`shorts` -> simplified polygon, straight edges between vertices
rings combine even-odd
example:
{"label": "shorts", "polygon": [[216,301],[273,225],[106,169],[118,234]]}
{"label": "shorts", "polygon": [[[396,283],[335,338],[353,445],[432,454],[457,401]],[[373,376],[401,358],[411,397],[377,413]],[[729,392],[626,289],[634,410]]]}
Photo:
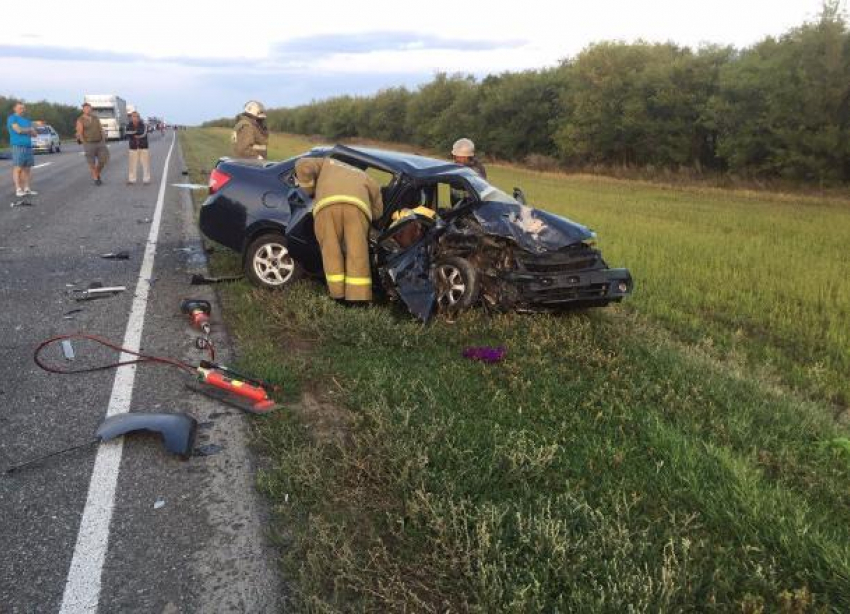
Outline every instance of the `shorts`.
{"label": "shorts", "polygon": [[86,160],[91,165],[98,163],[104,167],[109,160],[109,150],[105,142],[101,141],[102,142],[86,143],[83,144]]}
{"label": "shorts", "polygon": [[34,164],[34,156],[32,146],[11,145],[12,157],[12,163],[14,167],[32,167]]}

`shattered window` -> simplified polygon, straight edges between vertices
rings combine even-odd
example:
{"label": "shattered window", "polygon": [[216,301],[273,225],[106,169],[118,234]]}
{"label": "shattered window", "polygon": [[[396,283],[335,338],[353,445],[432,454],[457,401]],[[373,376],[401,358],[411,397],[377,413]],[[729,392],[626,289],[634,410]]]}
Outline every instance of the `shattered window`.
{"label": "shattered window", "polygon": [[520,204],[517,200],[503,191],[490,184],[485,180],[476,175],[466,177],[470,182],[478,194],[480,200],[484,202],[500,202],[514,204]]}

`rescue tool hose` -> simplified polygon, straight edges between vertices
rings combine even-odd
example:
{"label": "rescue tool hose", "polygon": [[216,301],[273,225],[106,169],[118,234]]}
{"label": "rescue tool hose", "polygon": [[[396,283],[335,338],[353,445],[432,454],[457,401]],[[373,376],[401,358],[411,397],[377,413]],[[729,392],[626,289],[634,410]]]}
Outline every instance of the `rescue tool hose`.
{"label": "rescue tool hose", "polygon": [[[163,364],[173,366],[193,374],[197,373],[197,368],[185,362],[173,358],[149,355],[124,348],[104,338],[81,332],[55,336],[44,341],[37,346],[34,352],[33,359],[37,366],[50,373],[61,374],[74,374],[87,373],[113,369],[133,364],[150,363]],[[117,351],[137,357],[136,359],[115,362],[104,365],[79,369],[61,369],[48,365],[43,361],[41,356],[45,348],[55,343],[73,339],[81,339],[91,341]],[[215,361],[215,350],[211,341],[207,340],[206,345],[210,355],[210,361]]]}

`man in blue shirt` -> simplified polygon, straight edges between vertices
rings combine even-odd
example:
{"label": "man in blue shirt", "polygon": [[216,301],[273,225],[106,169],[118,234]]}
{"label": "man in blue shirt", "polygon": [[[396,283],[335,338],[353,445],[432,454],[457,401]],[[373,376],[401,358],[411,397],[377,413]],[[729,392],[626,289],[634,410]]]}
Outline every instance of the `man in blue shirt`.
{"label": "man in blue shirt", "polygon": [[34,160],[31,137],[37,134],[30,119],[24,116],[25,106],[23,102],[17,102],[13,108],[13,113],[7,120],[7,128],[9,133],[12,152],[13,170],[13,180],[15,185],[17,197],[38,194],[30,188],[31,169],[34,164]]}

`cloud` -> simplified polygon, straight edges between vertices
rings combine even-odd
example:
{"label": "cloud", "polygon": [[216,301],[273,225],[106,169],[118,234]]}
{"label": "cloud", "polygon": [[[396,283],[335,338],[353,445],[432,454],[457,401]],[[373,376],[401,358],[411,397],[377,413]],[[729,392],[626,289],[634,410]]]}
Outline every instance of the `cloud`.
{"label": "cloud", "polygon": [[154,56],[138,53],[74,47],[31,45],[0,44],[0,57],[75,62],[142,63],[161,63],[200,68],[235,68],[257,66],[280,69],[295,64],[303,66],[306,61],[315,62],[329,59],[339,55],[361,55],[385,52],[412,53],[428,51],[478,52],[510,49],[525,46],[528,42],[516,39],[498,40],[468,40],[442,37],[428,34],[399,31],[332,35],[326,34],[293,39],[273,44],[270,53],[263,58],[183,56]]}
{"label": "cloud", "polygon": [[212,70],[200,70],[186,66],[167,66],[143,63],[128,70],[126,64],[107,62],[68,62],[57,68],[55,61],[47,59],[23,58],[0,62],[0,81],[8,91],[2,92],[31,101],[44,99],[75,105],[80,104],[85,94],[95,92],[115,92],[147,114],[167,117],[170,121],[192,124],[219,117],[230,117],[237,114],[248,99],[258,99],[270,107],[292,106],[339,94],[367,95],[384,88],[403,85],[412,88],[431,79],[433,74],[427,71],[386,72],[371,74],[354,74],[343,72],[318,72],[314,70],[263,70],[232,68]]}
{"label": "cloud", "polygon": [[437,71],[454,72],[461,70],[481,76],[492,64],[501,65],[505,60],[502,55],[517,56],[513,49],[526,43],[518,40],[465,40],[401,31],[387,31],[361,34],[325,35],[298,38],[272,44],[267,53],[258,57],[216,57],[202,52],[195,56],[156,56],[140,50],[125,51],[54,45],[48,46],[24,43],[0,43],[0,82],[12,87],[10,93],[30,99],[46,99],[76,103],[89,91],[112,91],[154,115],[162,115],[182,123],[193,123],[214,117],[234,115],[248,99],[260,99],[269,107],[296,105],[336,95],[368,95],[386,87],[403,86],[413,88],[430,80]]}
{"label": "cloud", "polygon": [[57,61],[78,62],[129,63],[165,63],[193,67],[204,67],[211,68],[240,66],[253,61],[245,58],[227,58],[175,56],[171,57],[158,57],[137,53],[121,52],[75,47],[69,47],[34,45],[18,45],[0,44],[0,58],[13,58]]}
{"label": "cloud", "polygon": [[464,51],[486,51],[524,46],[529,42],[517,39],[493,40],[448,38],[428,34],[402,31],[375,32],[340,34],[325,34],[291,39],[275,44],[272,49],[272,57],[308,54],[330,55],[345,54],[363,54],[384,51],[441,50]]}

